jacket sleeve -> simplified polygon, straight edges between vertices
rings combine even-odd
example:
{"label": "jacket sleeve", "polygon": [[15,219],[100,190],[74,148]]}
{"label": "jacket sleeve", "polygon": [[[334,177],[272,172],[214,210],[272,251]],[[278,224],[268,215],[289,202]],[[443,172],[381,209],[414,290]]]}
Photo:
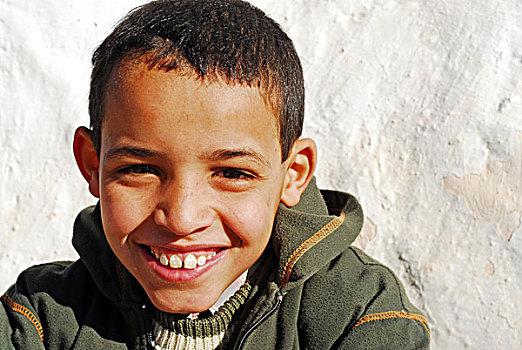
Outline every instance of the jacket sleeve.
{"label": "jacket sleeve", "polygon": [[[59,282],[61,276],[70,262],[56,262],[31,267],[21,273],[18,277],[16,283],[1,296],[0,319],[0,349],[25,349],[30,350],[68,348],[73,343],[71,339],[64,340],[61,329],[56,327],[57,320],[67,325],[66,329],[72,333],[71,338],[74,334],[76,324],[72,309],[66,306],[72,304],[63,301],[59,302],[52,297],[64,292],[63,283]],[[68,285],[75,286],[74,282]],[[79,292],[72,296],[77,296]]]}
{"label": "jacket sleeve", "polygon": [[28,305],[14,296],[12,294],[15,288],[11,287],[9,291],[2,295],[1,300],[2,306],[0,309],[0,349],[26,349],[31,350],[44,349],[42,326],[34,310]]}
{"label": "jacket sleeve", "polygon": [[338,341],[335,348],[342,349],[399,349],[404,350],[429,349],[431,337],[427,320],[414,305],[410,302],[400,281],[390,269],[370,258],[360,250],[352,247],[352,252],[356,255],[363,266],[360,272],[362,277],[360,281],[364,279],[367,293],[363,298],[364,302],[360,304],[361,313],[356,317],[356,322],[352,321]]}
{"label": "jacket sleeve", "polygon": [[412,313],[404,311],[393,311],[365,314],[347,333],[338,343],[338,349],[367,349],[378,350],[393,349],[410,350],[417,349],[429,349],[430,335],[427,323],[422,315]]}
{"label": "jacket sleeve", "polygon": [[8,314],[10,311],[6,307],[6,306],[3,302],[3,296],[2,301],[0,309],[0,348],[9,350],[14,349],[14,347],[11,340],[13,332],[12,326],[10,322]]}

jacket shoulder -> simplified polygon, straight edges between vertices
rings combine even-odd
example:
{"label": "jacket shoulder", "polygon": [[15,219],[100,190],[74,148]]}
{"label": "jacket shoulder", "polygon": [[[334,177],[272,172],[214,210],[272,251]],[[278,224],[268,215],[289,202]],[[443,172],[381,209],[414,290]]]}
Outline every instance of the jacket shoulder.
{"label": "jacket shoulder", "polygon": [[[390,269],[370,257],[356,247],[351,246],[334,259],[306,282],[303,287],[303,299],[301,317],[308,326],[307,332],[315,339],[332,339],[328,347],[344,349],[357,348],[380,349],[429,349],[430,335],[427,320],[410,302],[400,281]],[[332,334],[338,334],[337,338],[332,338]]]}
{"label": "jacket shoulder", "polygon": [[427,319],[422,314],[409,300],[402,284],[393,271],[370,257],[358,248],[353,247],[349,248],[365,268],[361,270],[371,270],[374,277],[368,279],[374,283],[367,298],[367,306],[354,325],[350,327],[349,335],[342,340],[346,348],[350,348],[356,344],[362,345],[367,343],[370,348],[423,349],[428,349],[431,336]]}
{"label": "jacket shoulder", "polygon": [[[75,262],[56,262],[33,266],[21,273],[16,282],[1,298],[3,306],[0,312],[0,342],[1,348],[9,348],[8,344],[17,348],[28,348],[35,349],[42,348],[46,342],[49,331],[59,329],[74,334],[78,328],[77,320],[82,318],[86,307],[81,301],[88,299],[88,295],[93,291],[93,284],[82,262],[78,261]],[[67,336],[59,335],[64,340],[67,345]],[[69,346],[73,345],[71,336],[70,342]]]}

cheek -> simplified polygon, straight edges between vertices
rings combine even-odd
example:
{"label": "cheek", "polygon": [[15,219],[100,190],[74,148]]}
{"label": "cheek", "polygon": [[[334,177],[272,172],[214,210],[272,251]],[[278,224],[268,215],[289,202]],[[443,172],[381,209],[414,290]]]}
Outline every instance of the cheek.
{"label": "cheek", "polygon": [[273,191],[258,191],[255,195],[251,194],[228,202],[227,205],[229,215],[226,215],[223,219],[225,223],[241,241],[243,246],[249,246],[263,250],[270,237],[276,210],[279,203],[279,199]]}
{"label": "cheek", "polygon": [[153,200],[150,198],[142,195],[139,192],[117,186],[109,186],[102,189],[100,199],[102,218],[104,229],[112,238],[117,237],[124,238],[132,232],[150,216],[154,209]]}

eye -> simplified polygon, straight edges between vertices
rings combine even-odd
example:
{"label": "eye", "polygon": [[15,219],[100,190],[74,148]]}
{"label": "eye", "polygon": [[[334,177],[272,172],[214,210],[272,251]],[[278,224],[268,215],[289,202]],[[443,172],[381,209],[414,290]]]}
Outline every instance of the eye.
{"label": "eye", "polygon": [[135,164],[120,169],[119,168],[118,173],[129,174],[159,174],[159,170],[156,168],[150,165],[146,164]]}
{"label": "eye", "polygon": [[217,172],[215,176],[220,176],[227,179],[236,180],[246,180],[253,179],[254,175],[251,174],[241,170],[232,168],[225,168],[227,169],[222,169]]}

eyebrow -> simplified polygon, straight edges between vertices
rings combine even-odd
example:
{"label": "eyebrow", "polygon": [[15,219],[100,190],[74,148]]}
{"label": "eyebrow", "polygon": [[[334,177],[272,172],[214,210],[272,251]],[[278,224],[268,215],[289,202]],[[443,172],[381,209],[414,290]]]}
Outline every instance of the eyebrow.
{"label": "eyebrow", "polygon": [[123,156],[131,156],[135,157],[144,158],[154,156],[158,154],[158,152],[146,149],[126,146],[125,147],[121,147],[109,149],[104,155],[105,160],[116,158]]}
{"label": "eyebrow", "polygon": [[263,166],[268,167],[269,163],[260,153],[248,148],[240,149],[219,149],[202,155],[200,158],[202,158],[213,161],[226,160],[236,158],[245,158],[253,161]]}
{"label": "eyebrow", "polygon": [[[260,153],[248,148],[243,149],[220,149],[206,153],[198,158],[214,161],[225,160],[236,158],[246,158],[255,162],[263,166],[268,167],[269,163]],[[159,152],[142,148],[126,146],[109,149],[104,155],[105,160],[126,156],[131,156],[141,158],[153,157],[159,154]]]}

